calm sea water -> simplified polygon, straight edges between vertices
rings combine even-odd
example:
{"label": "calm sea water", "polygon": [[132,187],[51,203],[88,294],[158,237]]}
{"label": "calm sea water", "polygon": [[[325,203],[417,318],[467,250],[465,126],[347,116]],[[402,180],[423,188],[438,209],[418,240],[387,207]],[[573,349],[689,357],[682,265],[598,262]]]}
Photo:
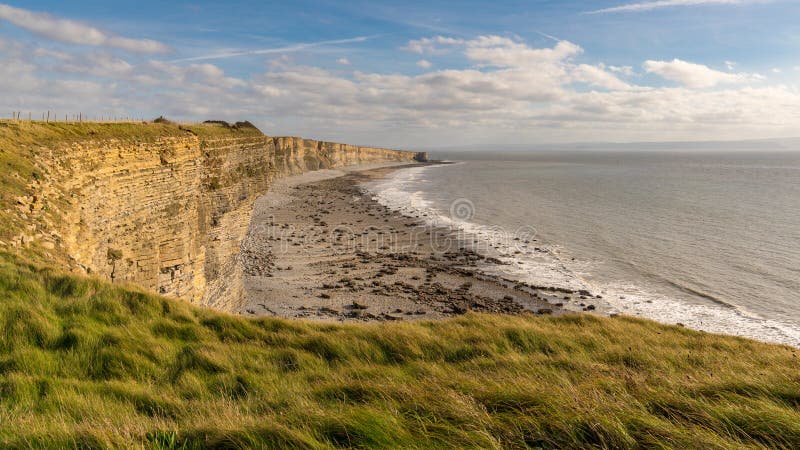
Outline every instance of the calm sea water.
{"label": "calm sea water", "polygon": [[[455,164],[403,170],[371,187],[377,198],[388,206],[412,215],[428,214],[429,220],[465,231],[509,263],[501,271],[515,278],[540,284],[587,288],[604,296],[597,307],[606,312],[622,312],[709,331],[740,335],[800,346],[800,152],[764,152],[706,153],[566,151],[508,155],[474,154],[447,157],[462,160]],[[529,247],[513,239],[521,233]]]}

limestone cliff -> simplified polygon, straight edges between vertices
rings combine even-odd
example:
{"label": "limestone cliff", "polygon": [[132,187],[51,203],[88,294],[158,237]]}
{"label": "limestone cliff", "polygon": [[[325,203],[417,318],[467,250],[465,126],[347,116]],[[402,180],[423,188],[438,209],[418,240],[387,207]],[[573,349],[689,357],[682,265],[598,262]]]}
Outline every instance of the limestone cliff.
{"label": "limestone cliff", "polygon": [[[72,129],[61,124],[60,129],[46,140],[12,138],[33,147],[37,165],[45,176],[30,182],[28,195],[18,200],[26,214],[42,214],[42,223],[34,236],[23,243],[47,245],[75,270],[83,271],[121,282],[131,282],[156,292],[223,309],[236,309],[241,296],[240,245],[249,225],[254,200],[267,191],[274,178],[317,169],[384,161],[413,161],[416,153],[315,141],[291,137],[268,137],[249,125],[210,124],[199,126],[113,124],[71,125]],[[31,126],[29,133],[42,132],[37,127]]]}

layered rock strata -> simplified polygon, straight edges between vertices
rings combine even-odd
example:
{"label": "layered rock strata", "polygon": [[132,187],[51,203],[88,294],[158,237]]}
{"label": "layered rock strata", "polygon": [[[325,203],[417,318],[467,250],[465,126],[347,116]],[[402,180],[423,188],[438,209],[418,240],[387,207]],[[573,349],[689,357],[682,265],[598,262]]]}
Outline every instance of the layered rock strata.
{"label": "layered rock strata", "polygon": [[[254,127],[219,124],[185,127],[159,125],[158,132],[153,133],[154,124],[128,125],[123,134],[110,129],[77,139],[66,136],[38,146],[35,154],[45,178],[32,183],[28,201],[39,211],[49,211],[49,231],[41,233],[72,268],[120,282],[133,283],[159,293],[226,310],[233,310],[240,306],[242,295],[241,243],[249,227],[254,201],[266,192],[275,178],[320,169],[390,161],[414,161],[416,153],[324,142],[292,137],[267,137]],[[137,134],[136,127],[142,127],[144,132]]]}

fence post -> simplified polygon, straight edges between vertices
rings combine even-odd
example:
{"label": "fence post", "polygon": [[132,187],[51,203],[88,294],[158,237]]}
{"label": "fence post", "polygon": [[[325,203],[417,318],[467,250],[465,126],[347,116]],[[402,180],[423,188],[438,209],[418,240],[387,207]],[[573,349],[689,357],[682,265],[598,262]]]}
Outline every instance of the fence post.
{"label": "fence post", "polygon": [[49,124],[50,112],[48,109],[47,113],[47,117],[46,122],[48,122]]}

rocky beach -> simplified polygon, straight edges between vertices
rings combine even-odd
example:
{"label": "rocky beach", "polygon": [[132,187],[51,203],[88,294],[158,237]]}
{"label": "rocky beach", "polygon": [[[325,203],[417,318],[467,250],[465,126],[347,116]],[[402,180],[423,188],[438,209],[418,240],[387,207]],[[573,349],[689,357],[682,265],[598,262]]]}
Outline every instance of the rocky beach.
{"label": "rocky beach", "polygon": [[485,269],[501,261],[475,251],[449,229],[428,226],[420,217],[405,217],[379,204],[362,185],[408,165],[396,165],[379,167],[353,167],[341,170],[324,170],[286,178],[278,181],[271,191],[256,202],[252,225],[243,244],[242,260],[246,301],[239,313],[327,321],[384,321],[436,319],[460,315],[470,311],[510,314],[561,314],[563,302],[576,298],[588,298],[589,293],[529,285],[486,273]]}

